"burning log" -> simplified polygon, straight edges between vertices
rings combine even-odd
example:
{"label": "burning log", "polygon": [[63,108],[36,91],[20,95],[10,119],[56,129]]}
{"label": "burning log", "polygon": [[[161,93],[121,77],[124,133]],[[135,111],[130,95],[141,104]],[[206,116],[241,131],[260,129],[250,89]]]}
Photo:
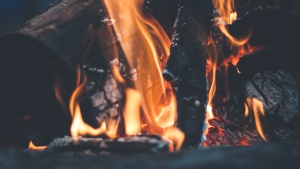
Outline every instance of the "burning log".
{"label": "burning log", "polygon": [[[273,142],[300,139],[299,92],[299,66],[296,65],[297,46],[292,39],[298,39],[300,36],[299,31],[299,16],[283,11],[267,8],[255,9],[242,17],[229,26],[229,30],[232,35],[239,38],[251,27],[251,36],[245,50],[247,54],[238,55],[240,61],[235,65],[229,63],[228,70],[228,95],[223,86],[218,85],[216,95],[213,102],[214,106],[213,112],[215,117],[209,121],[210,127],[206,136],[205,145],[218,145],[222,144],[237,145],[251,145],[266,142]],[[217,84],[224,84],[225,69],[220,69]],[[253,113],[251,118],[249,120],[249,113]]]}
{"label": "burning log", "polygon": [[171,83],[176,95],[178,112],[177,125],[185,134],[186,138],[183,146],[197,148],[201,143],[201,138],[204,128],[205,116],[207,101],[207,90],[206,67],[206,60],[207,56],[204,43],[206,45],[211,23],[212,2],[208,1],[199,1],[195,0],[189,1],[181,0],[179,4],[177,17],[175,22],[171,48],[170,49],[170,55],[163,73],[164,78]]}
{"label": "burning log", "polygon": [[[100,115],[99,119],[109,111],[116,116],[117,102],[122,99],[122,94],[118,94],[118,87],[112,77],[109,67],[109,61],[114,59],[115,46],[118,43],[112,33],[111,20],[108,19],[105,7],[101,1],[86,1],[60,0],[53,4],[39,15],[14,30],[0,39],[0,49],[2,58],[1,66],[4,70],[1,71],[1,76],[7,81],[2,89],[6,89],[2,96],[5,99],[1,121],[1,133],[3,133],[16,142],[16,147],[27,147],[29,140],[31,140],[37,145],[47,145],[53,138],[62,137],[69,134],[69,129],[71,122],[71,118],[67,107],[72,93],[76,87],[77,71],[78,66],[85,70],[89,80],[87,84],[87,93],[86,100],[83,104],[83,109],[87,107],[91,113],[85,114],[85,120],[89,122],[92,126],[98,125],[95,116]],[[100,98],[107,101],[101,101],[102,105],[94,103],[94,109],[88,106],[94,102],[93,98]],[[126,72],[126,61],[120,57],[119,61],[124,65],[122,71]],[[97,87],[102,86],[96,92],[94,89],[95,85]],[[102,116],[99,113],[99,109],[104,112]],[[12,70],[8,75],[5,70]],[[104,96],[103,91],[109,93]],[[20,84],[25,84],[21,88]]]}
{"label": "burning log", "polygon": [[160,152],[169,152],[170,148],[170,142],[164,139],[157,135],[137,135],[135,136],[125,137],[121,137],[113,139],[107,138],[87,138],[83,137],[76,140],[70,137],[61,138],[57,138],[52,141],[43,151],[47,151],[51,152],[52,151],[64,154],[75,155],[90,155],[113,154],[117,153],[117,154],[140,153],[153,152],[151,153]]}
{"label": "burning log", "polygon": [[[36,145],[46,145],[54,139],[70,134],[69,129],[72,119],[69,115],[74,116],[78,103],[84,120],[93,128],[101,127],[103,123],[109,124],[118,123],[118,135],[125,135],[123,109],[126,102],[126,88],[144,90],[139,92],[144,96],[144,111],[157,113],[143,116],[144,120],[155,125],[160,118],[159,111],[168,114],[168,109],[161,111],[164,107],[168,106],[166,102],[170,100],[169,95],[162,98],[165,83],[159,71],[161,66],[165,65],[166,55],[163,51],[165,47],[158,46],[161,42],[154,38],[155,43],[145,50],[145,41],[149,42],[149,37],[156,33],[161,33],[164,39],[169,39],[160,31],[154,30],[155,26],[149,25],[150,21],[144,22],[147,32],[151,27],[150,36],[134,43],[142,33],[136,31],[137,26],[133,25],[134,29],[122,29],[121,33],[114,27],[114,23],[123,23],[121,14],[112,19],[113,12],[121,12],[113,9],[108,14],[107,5],[104,1],[92,0],[88,1],[60,0],[41,13],[18,28],[0,39],[0,50],[4,57],[1,67],[9,71],[10,65],[5,63],[14,63],[17,71],[13,76],[7,75],[2,70],[3,76],[8,82],[4,89],[17,89],[12,91],[7,90],[3,97],[7,99],[4,108],[9,113],[4,113],[5,120],[1,124],[1,133],[16,141],[17,146],[25,148],[30,140]],[[115,73],[120,71],[122,82],[113,74],[112,65],[117,65],[119,69]],[[161,122],[165,127],[155,126],[160,134],[166,131],[162,129],[172,123],[168,122]],[[24,88],[18,88],[19,80],[28,82]],[[131,61],[125,57],[127,51],[135,56]],[[24,106],[13,109],[16,102],[21,104],[25,99]],[[135,114],[139,120],[139,104]],[[145,56],[152,51],[152,60]],[[153,53],[153,46],[159,48],[157,53]],[[136,5],[137,1],[131,1],[130,7]],[[149,85],[156,93],[149,93]],[[136,77],[141,85],[136,87]],[[21,98],[15,99],[15,95],[21,95]],[[143,67],[142,71],[137,70],[139,66]],[[21,73],[22,79],[16,78]],[[150,125],[143,125],[150,130]],[[21,61],[15,64],[14,59]],[[131,102],[136,105],[140,102]],[[106,125],[108,129],[113,127]],[[169,127],[167,131],[173,131]],[[155,22],[157,27],[162,28]],[[138,49],[133,52],[134,47]],[[172,116],[167,118],[173,120]],[[158,106],[153,109],[153,105]],[[16,48],[21,50],[13,50]]]}

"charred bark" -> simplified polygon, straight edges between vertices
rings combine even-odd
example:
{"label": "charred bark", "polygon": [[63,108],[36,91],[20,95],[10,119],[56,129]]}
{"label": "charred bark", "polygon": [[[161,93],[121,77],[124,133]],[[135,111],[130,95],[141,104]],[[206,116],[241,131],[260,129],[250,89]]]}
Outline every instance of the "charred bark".
{"label": "charred bark", "polygon": [[181,0],[178,7],[178,12],[174,27],[174,32],[172,38],[172,44],[170,50],[170,55],[162,75],[167,81],[171,82],[177,98],[177,109],[178,114],[177,121],[177,126],[185,133],[185,140],[183,146],[197,148],[201,142],[201,138],[203,131],[207,100],[207,90],[206,67],[206,52],[204,44],[206,43],[211,25],[212,1],[199,1],[195,0],[189,1]]}

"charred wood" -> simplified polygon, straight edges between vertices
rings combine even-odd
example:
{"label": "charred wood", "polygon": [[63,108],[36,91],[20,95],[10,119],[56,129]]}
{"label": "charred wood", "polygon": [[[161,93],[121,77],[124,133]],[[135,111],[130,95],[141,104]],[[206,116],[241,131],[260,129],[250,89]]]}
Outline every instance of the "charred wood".
{"label": "charred wood", "polygon": [[195,148],[199,146],[201,142],[201,138],[204,126],[205,113],[207,101],[207,90],[206,67],[206,51],[203,45],[206,43],[210,28],[211,23],[212,1],[199,1],[193,0],[189,1],[181,0],[179,3],[177,17],[174,26],[174,32],[172,38],[172,44],[170,48],[170,55],[164,70],[163,73],[164,78],[171,83],[176,95],[177,101],[177,113],[178,111],[177,125],[185,134],[185,140],[183,146],[186,147],[191,147]]}
{"label": "charred wood", "polygon": [[103,154],[106,155],[119,154],[140,153],[148,153],[165,152],[169,152],[170,148],[170,142],[164,139],[157,135],[145,135],[141,134],[143,135],[139,135],[127,137],[121,137],[113,139],[107,138],[92,138],[82,137],[77,139],[79,140],[75,140],[70,137],[58,138],[54,139],[43,151],[53,151],[61,154],[76,155],[99,155]]}

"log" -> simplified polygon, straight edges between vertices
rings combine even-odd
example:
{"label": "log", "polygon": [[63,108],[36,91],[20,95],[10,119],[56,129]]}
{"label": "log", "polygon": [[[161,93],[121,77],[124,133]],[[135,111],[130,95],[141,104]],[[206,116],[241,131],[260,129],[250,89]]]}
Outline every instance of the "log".
{"label": "log", "polygon": [[[26,149],[30,139],[36,145],[48,145],[53,139],[69,135],[71,119],[68,107],[72,93],[76,87],[77,79],[77,68],[80,67],[88,78],[85,88],[85,94],[80,96],[84,120],[93,127],[98,127],[102,122],[111,118],[119,120],[121,115],[121,111],[124,101],[124,89],[119,86],[111,72],[109,62],[115,59],[116,51],[119,55],[118,61],[121,73],[127,82],[131,83],[131,75],[128,64],[118,40],[115,35],[103,1],[93,0],[84,1],[74,0],[60,0],[50,6],[35,17],[0,38],[0,52],[2,60],[1,65],[1,75],[7,81],[2,88],[6,90],[2,96],[5,100],[3,107],[3,115],[0,126],[0,134],[6,136],[2,144]],[[145,10],[151,11],[158,21],[164,23],[162,27],[170,32],[170,26],[174,21],[177,10],[175,1],[169,1],[171,9],[162,11],[159,1],[145,4]],[[24,87],[21,87],[22,82],[27,82]],[[14,106],[21,102],[22,106]],[[122,123],[119,131],[122,132]],[[9,74],[5,72],[11,70]]]}
{"label": "log", "polygon": [[[0,132],[7,136],[16,142],[14,146],[22,148],[26,148],[30,139],[37,145],[46,145],[51,142],[53,138],[62,137],[69,134],[69,128],[71,123],[71,119],[68,107],[71,95],[76,87],[77,75],[77,70],[78,66],[82,68],[89,78],[87,89],[95,84],[103,87],[106,81],[111,80],[112,75],[109,69],[108,61],[114,60],[115,45],[117,46],[111,31],[112,28],[107,21],[107,13],[102,1],[91,0],[87,1],[69,0],[60,0],[53,4],[46,10],[9,33],[0,38],[1,68],[1,76],[6,82],[2,88],[4,91],[1,97],[5,100],[2,113]],[[81,104],[87,105],[92,104],[93,99],[98,93],[93,90],[87,90],[88,96],[82,96],[90,99]],[[93,125],[97,125],[97,121],[93,113],[87,113],[84,118]],[[110,97],[103,107],[113,106],[120,98],[119,96],[114,102],[109,102],[112,98]],[[126,66],[126,61],[121,57],[119,60]],[[96,108],[89,108],[94,110],[100,105],[96,105]],[[59,97],[61,102],[56,101]],[[122,69],[126,73],[126,69]],[[61,93],[58,95],[54,93]]]}
{"label": "log", "polygon": [[171,151],[171,146],[170,142],[157,135],[143,134],[132,136],[126,137],[122,137],[111,139],[113,138],[100,138],[102,137],[95,138],[81,137],[75,141],[72,137],[56,138],[42,151],[55,152],[62,154],[66,154],[71,156],[76,155],[99,155],[104,154],[106,155],[123,154],[149,153],[156,153],[160,152],[163,153]]}
{"label": "log", "polygon": [[207,100],[207,90],[206,67],[206,60],[207,56],[205,46],[202,44],[206,44],[210,29],[211,24],[212,2],[208,1],[201,1],[193,0],[189,1],[181,0],[178,6],[178,12],[174,27],[174,32],[172,38],[172,44],[170,48],[170,55],[163,72],[164,79],[171,83],[176,95],[178,117],[177,118],[177,126],[185,133],[185,140],[182,147],[198,148],[201,143],[201,138],[203,131]]}

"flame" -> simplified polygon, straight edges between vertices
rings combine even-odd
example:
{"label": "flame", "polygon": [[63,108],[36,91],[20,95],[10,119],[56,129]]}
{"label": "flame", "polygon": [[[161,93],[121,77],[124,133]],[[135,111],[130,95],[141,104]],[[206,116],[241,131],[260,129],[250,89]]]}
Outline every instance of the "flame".
{"label": "flame", "polygon": [[169,127],[168,129],[167,127],[163,136],[170,140],[172,145],[176,146],[172,149],[174,147],[170,147],[171,151],[179,151],[183,143],[183,141],[185,137],[184,133],[182,131],[175,127]]}
{"label": "flame", "polygon": [[133,89],[128,88],[127,90],[126,88],[126,96],[129,96],[126,101],[124,111],[123,113],[124,117],[125,127],[125,131],[127,135],[132,135],[137,134],[139,133],[141,129],[140,112],[140,100],[141,100],[139,92]]}
{"label": "flame", "polygon": [[237,19],[237,14],[238,13],[234,12],[234,0],[213,0],[214,7],[217,11],[219,15],[219,18],[217,18],[218,21],[224,23],[224,22],[228,24],[232,24],[233,21]]}
{"label": "flame", "polygon": [[30,141],[28,147],[29,150],[40,151],[38,150],[43,150],[48,146],[35,146],[32,141]]}
{"label": "flame", "polygon": [[[168,95],[166,92],[170,84],[163,79],[162,74],[162,70],[167,60],[167,56],[169,56],[169,47],[171,43],[166,33],[157,21],[143,10],[141,0],[129,0],[125,1],[113,0],[104,0],[108,12],[111,19],[109,19],[114,21],[112,25],[115,32],[128,61],[131,69],[137,73],[134,81],[135,89],[126,88],[126,104],[124,110],[124,118],[126,129],[126,133],[130,135],[139,132],[141,129],[151,133],[164,135],[168,132],[166,128],[173,126],[176,119],[176,103],[174,95]],[[139,121],[140,115],[143,117],[143,122]],[[181,141],[176,141],[179,146]],[[119,75],[117,79],[122,79]],[[166,135],[170,137],[170,133]],[[174,136],[172,138],[180,138]]]}
{"label": "flame", "polygon": [[[123,50],[130,65],[131,72],[137,74],[134,80],[135,88],[128,87],[124,79],[120,73],[118,65],[119,65],[118,56],[114,56],[114,59],[110,61],[111,70],[113,75],[116,80],[125,90],[125,105],[123,110],[123,114],[125,127],[125,132],[127,136],[138,134],[142,130],[155,134],[159,133],[162,136],[169,139],[173,144],[176,151],[180,149],[184,139],[184,135],[180,130],[173,126],[176,119],[176,100],[174,95],[166,94],[166,90],[170,90],[170,84],[163,79],[161,71],[167,59],[169,49],[170,41],[158,23],[152,17],[142,18],[141,7],[137,1],[128,1],[125,3],[119,1],[111,0],[105,2],[111,18],[114,29]],[[109,129],[104,121],[99,128],[95,129],[85,123],[82,117],[80,109],[80,96],[84,91],[84,87],[87,79],[83,75],[82,82],[78,80],[78,86],[73,93],[69,106],[73,120],[71,128],[71,135],[76,140],[79,136],[90,135],[96,136],[104,133],[110,137],[117,137],[118,122],[110,119],[108,123]],[[78,74],[79,80],[82,73],[79,69]],[[142,117],[146,118],[142,120]]]}
{"label": "flame", "polygon": [[250,109],[252,113],[253,111],[256,127],[258,132],[262,138],[266,141],[268,141],[267,140],[263,131],[262,125],[260,119],[260,115],[265,116],[263,103],[259,100],[255,98],[248,98],[246,99],[245,108],[245,116],[248,117],[249,115]]}
{"label": "flame", "polygon": [[[237,39],[231,35],[228,31],[226,26],[233,23],[237,18],[237,13],[234,8],[234,0],[213,0],[214,7],[215,11],[214,11],[216,15],[214,19],[215,23],[219,28],[219,29],[229,40],[231,42],[232,48],[236,46],[241,50],[244,49],[243,47],[248,41],[250,37],[250,33],[245,38]],[[208,102],[206,110],[206,122],[207,126],[204,132],[204,136],[208,134],[208,129],[210,126],[208,122],[210,119],[214,118],[213,113],[213,108],[212,101],[216,91],[216,72],[218,68],[218,62],[219,56],[218,51],[216,46],[213,41],[211,36],[208,40],[207,50],[209,57],[207,61],[207,70],[206,74],[210,82],[209,87],[208,98]],[[234,55],[229,57],[229,58],[222,62],[221,66],[224,65],[228,68],[228,62],[232,62],[235,66],[238,61],[240,57]],[[227,89],[227,81],[225,84],[226,91]]]}
{"label": "flame", "polygon": [[69,107],[71,115],[73,119],[70,130],[71,130],[71,134],[72,138],[76,141],[80,135],[81,136],[87,135],[96,136],[102,134],[106,132],[106,124],[104,123],[101,124],[99,128],[96,129],[85,123],[83,119],[81,113],[80,104],[80,97],[83,92],[84,92],[84,88],[88,77],[84,76],[83,81],[84,82],[80,82],[81,72],[79,68],[78,69],[78,79],[77,84],[79,84],[80,85],[76,88],[71,97]]}

